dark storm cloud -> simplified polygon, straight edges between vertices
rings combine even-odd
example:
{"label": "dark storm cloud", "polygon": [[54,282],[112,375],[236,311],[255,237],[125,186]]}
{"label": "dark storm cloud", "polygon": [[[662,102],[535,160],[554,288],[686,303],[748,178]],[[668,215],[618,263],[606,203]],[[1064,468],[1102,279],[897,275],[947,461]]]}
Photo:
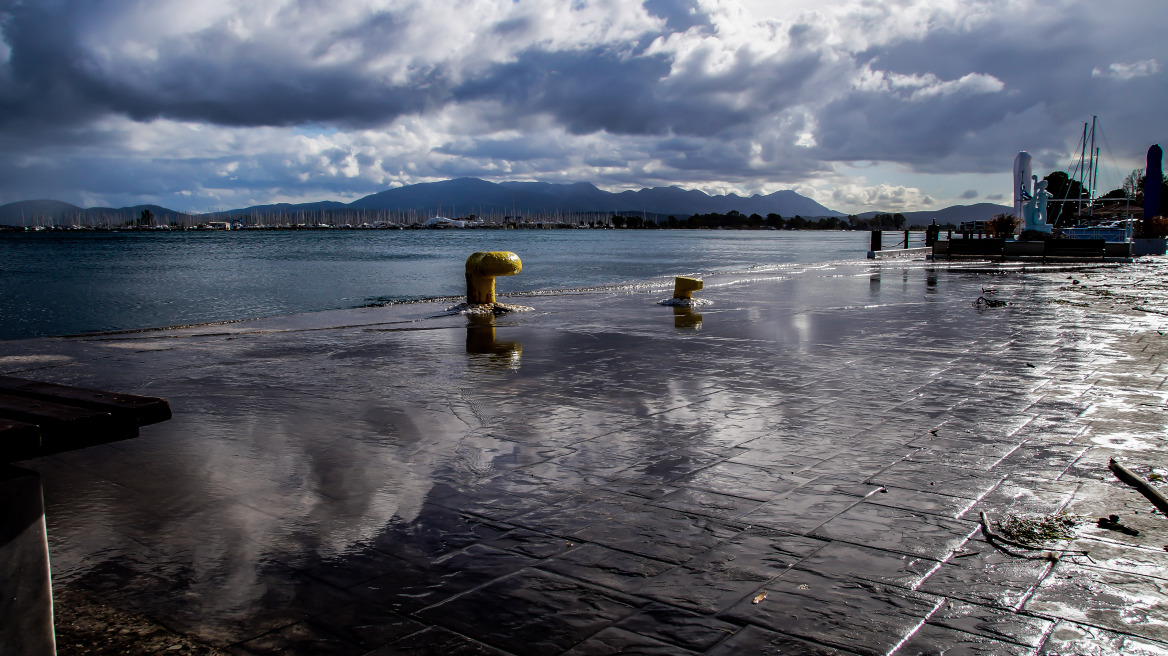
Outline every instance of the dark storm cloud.
{"label": "dark storm cloud", "polygon": [[[285,47],[274,48],[271,41],[255,42],[232,33],[224,26],[210,27],[163,44],[164,51],[156,58],[111,57],[104,51],[120,43],[91,44],[86,33],[106,13],[125,8],[125,3],[61,2],[18,4],[3,25],[3,34],[12,51],[6,72],[11,83],[0,94],[0,124],[75,123],[111,112],[144,121],[160,117],[235,126],[259,126],[331,123],[346,125],[378,125],[401,115],[421,112],[442,103],[451,87],[441,66],[413,71],[406,84],[390,85],[374,84],[362,74],[361,59],[377,55],[375,44],[394,37],[403,27],[393,14],[382,14],[364,24],[326,36],[299,57],[289,57]],[[357,62],[321,63],[321,56],[340,42],[363,51]]]}
{"label": "dark storm cloud", "polygon": [[1146,125],[1146,103],[1163,102],[1163,79],[1147,85],[1092,78],[1094,68],[1114,62],[1149,58],[1156,54],[1158,26],[1139,22],[1109,20],[1102,13],[1114,10],[1088,4],[1075,11],[1034,11],[1030,21],[1003,20],[974,31],[937,30],[914,40],[903,40],[858,54],[874,67],[904,75],[932,74],[943,80],[957,79],[973,70],[1003,82],[1003,92],[983,95],[955,93],[919,103],[896,93],[856,92],[831,101],[820,114],[819,156],[836,160],[879,159],[909,164],[921,171],[1000,171],[1002,159],[1026,148],[1046,167],[1067,166],[1059,157],[1091,114],[1103,114],[1114,135],[1136,142],[1141,138],[1131,130]]}
{"label": "dark storm cloud", "polygon": [[[1041,169],[1060,168],[1082,122],[1097,112],[1120,156],[1168,136],[1146,134],[1165,98],[1157,21],[1130,17],[1166,11],[1151,0],[1136,0],[1122,11],[1097,3],[972,1],[944,9],[939,3],[906,0],[891,9],[881,3],[824,0],[823,12],[758,21],[728,3],[664,0],[634,3],[474,2],[452,5],[401,0],[376,10],[319,0],[257,0],[243,4],[121,0],[0,1],[0,147],[8,156],[0,165],[0,202],[65,188],[127,196],[145,189],[214,194],[354,194],[392,184],[457,175],[582,179],[615,185],[670,184],[759,186],[832,179],[836,164],[867,160],[929,173],[997,172],[1007,168],[1017,150],[1028,149]],[[180,136],[172,121],[206,128],[201,137]]]}

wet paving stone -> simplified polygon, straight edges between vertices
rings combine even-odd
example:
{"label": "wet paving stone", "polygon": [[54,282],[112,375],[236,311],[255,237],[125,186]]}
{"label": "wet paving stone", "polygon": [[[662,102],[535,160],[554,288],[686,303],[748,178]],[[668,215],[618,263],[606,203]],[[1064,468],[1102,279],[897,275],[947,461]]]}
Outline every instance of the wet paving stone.
{"label": "wet paving stone", "polygon": [[608,656],[615,654],[654,656],[683,656],[695,654],[694,652],[642,635],[615,627],[611,627],[600,632],[576,646],[562,653],[566,656]]}
{"label": "wet paving stone", "polygon": [[911,455],[910,459],[915,462],[941,464],[985,471],[990,469],[1018,448],[1021,441],[993,441],[974,439],[935,438],[930,440],[921,440],[914,442],[911,446],[919,446],[920,450]]}
{"label": "wet paving stone", "polygon": [[772,631],[755,626],[747,626],[728,639],[707,652],[707,656],[738,656],[742,654],[765,656],[853,656],[855,652],[846,651],[821,644],[814,643],[799,639],[787,634]]}
{"label": "wet paving stone", "polygon": [[837,578],[854,578],[912,590],[941,565],[934,560],[840,542],[832,542],[801,561],[795,566],[799,569]]}
{"label": "wet paving stone", "polygon": [[569,551],[539,564],[542,569],[603,586],[630,593],[637,593],[653,578],[676,567],[675,564],[614,550],[597,544],[587,544],[574,547]]}
{"label": "wet paving stone", "polygon": [[[1104,536],[1095,538],[1085,537],[1074,540],[1067,548],[1087,551],[1091,559],[1089,563],[1082,557],[1069,558],[1071,561],[1089,565],[1094,568],[1106,569],[1135,575],[1168,579],[1168,550],[1128,543]],[[1127,536],[1117,535],[1119,537],[1127,538]]]}
{"label": "wet paving stone", "polygon": [[404,563],[400,569],[351,588],[353,592],[365,598],[404,613],[412,612],[439,602],[461,592],[514,572],[536,562],[533,558],[476,544],[466,549],[426,563]]}
{"label": "wet paving stone", "polygon": [[978,529],[976,524],[945,519],[938,517],[864,502],[851,508],[814,530],[815,537],[844,541],[880,549],[890,550],[922,556],[936,560],[942,560]]}
{"label": "wet paving stone", "polygon": [[761,506],[763,502],[739,497],[700,490],[682,489],[649,503],[652,506],[657,506],[687,513],[723,519],[734,519]]}
{"label": "wet paving stone", "polygon": [[890,486],[886,486],[866,499],[868,503],[902,509],[914,512],[932,514],[952,519],[958,518],[970,508],[975,502],[968,499]]}
{"label": "wet paving stone", "polygon": [[562,553],[573,547],[573,543],[561,537],[520,528],[509,532],[496,539],[485,543],[489,546],[514,552],[537,559],[545,559]]}
{"label": "wet paving stone", "polygon": [[594,525],[611,523],[615,517],[622,516],[634,509],[642,506],[642,501],[638,499],[623,499],[615,495],[607,495],[598,498],[590,495],[573,497],[511,519],[509,523],[533,530],[560,536],[569,536]]}
{"label": "wet paving stone", "polygon": [[646,636],[700,653],[705,651],[735,633],[740,627],[703,614],[694,613],[663,604],[649,603],[638,612],[619,622],[617,626],[631,632]]}
{"label": "wet paving stone", "polygon": [[639,594],[663,603],[706,614],[715,614],[730,607],[745,597],[753,596],[765,583],[754,576],[724,571],[712,571],[694,570],[682,567],[657,576],[639,590]]}
{"label": "wet paving stone", "polygon": [[999,465],[1015,475],[1023,474],[1050,480],[1056,480],[1087,451],[1087,447],[1079,445],[1034,445],[1026,444],[1007,456]]}
{"label": "wet paving stone", "polygon": [[585,541],[598,543],[615,549],[675,563],[682,563],[708,550],[722,541],[738,534],[743,529],[708,518],[693,516],[666,509],[655,508],[643,510],[632,509],[606,523],[594,525],[573,534],[578,538]]}
{"label": "wet paving stone", "polygon": [[718,493],[729,494],[760,501],[769,501],[778,495],[792,490],[809,481],[812,477],[794,474],[780,475],[774,474],[763,467],[727,461],[712,465],[686,477],[675,480],[675,485]]}
{"label": "wet paving stone", "polygon": [[1077,624],[1073,622],[1059,621],[1054,627],[1039,653],[1042,656],[1109,656],[1113,655],[1134,656],[1165,656],[1168,652],[1168,643],[1163,643],[1150,641],[1096,627]]}
{"label": "wet paving stone", "polygon": [[745,579],[753,578],[762,581],[768,580],[785,572],[790,568],[829,543],[823,540],[788,534],[759,527],[753,527],[686,562],[686,566],[693,569],[727,573]]}
{"label": "wet paving stone", "polygon": [[1025,604],[1024,609],[1028,612],[1048,617],[1069,620],[1168,643],[1168,580],[1140,576],[1060,562]]}
{"label": "wet paving stone", "polygon": [[365,601],[360,601],[335,611],[315,616],[307,621],[308,625],[322,629],[351,643],[359,645],[366,649],[377,647],[425,629],[426,625],[405,617],[386,607]]}
{"label": "wet paving stone", "polygon": [[952,654],[966,656],[1025,656],[1033,653],[1033,649],[1019,645],[930,624],[925,624],[896,650],[891,656],[940,656]]}
{"label": "wet paving stone", "polygon": [[1005,475],[999,476],[974,470],[952,467],[940,464],[903,461],[893,465],[870,478],[873,483],[893,486],[973,499],[978,499],[997,485]]}
{"label": "wet paving stone", "polygon": [[961,551],[935,571],[918,587],[920,591],[1005,609],[1016,609],[1051,569],[1049,561],[1022,559],[1002,553],[983,541],[973,539],[960,547]]}
{"label": "wet paving stone", "polygon": [[607,487],[640,486],[676,487],[675,482],[696,471],[725,460],[723,456],[691,447],[684,448],[645,460],[623,471],[606,485]]}
{"label": "wet paving stone", "polygon": [[859,503],[862,499],[832,486],[807,486],[795,490],[740,517],[739,521],[787,532],[805,535],[811,533],[814,529]]}
{"label": "wet paving stone", "polygon": [[529,569],[422,611],[418,615],[421,619],[441,625],[474,639],[519,655],[559,654],[597,632],[633,613],[646,602],[631,597],[539,570]]}
{"label": "wet paving stone", "polygon": [[470,517],[451,510],[426,503],[419,514],[411,521],[397,521],[370,540],[370,545],[379,551],[390,554],[411,562],[427,563],[432,559],[476,543],[496,538],[513,527],[495,524],[487,520]]}
{"label": "wet paving stone", "polygon": [[271,567],[257,573],[257,578],[264,583],[261,597],[241,600],[236,607],[208,608],[199,603],[198,594],[181,594],[178,599],[170,600],[138,598],[138,602],[145,602],[150,609],[138,609],[155,615],[164,625],[177,631],[197,635],[205,642],[221,647],[250,640],[280,628],[340,609],[355,602],[356,597],[332,587],[315,582],[300,574],[277,567]]}
{"label": "wet paving stone", "polygon": [[510,518],[530,512],[544,506],[545,502],[541,500],[483,488],[479,488],[459,492],[431,501],[435,505],[455,512],[473,515],[496,521],[505,521]]}
{"label": "wet paving stone", "polygon": [[1012,475],[975,503],[961,517],[973,521],[980,521],[980,513],[984,510],[992,519],[1005,517],[1010,514],[1019,515],[1043,515],[1056,513],[1064,509],[1081,485],[1076,482],[1063,482]]}
{"label": "wet paving stone", "polygon": [[430,627],[424,630],[369,652],[364,656],[511,656],[505,652],[475,641],[451,631],[438,627]]}
{"label": "wet paving stone", "polygon": [[[756,604],[752,598],[746,598],[720,616],[729,621],[750,624],[863,654],[887,654],[921,625],[941,602],[938,598],[868,582],[832,578],[795,569],[766,586],[767,597]],[[857,614],[863,614],[864,622],[856,622]]]}
{"label": "wet paving stone", "polygon": [[951,600],[944,603],[928,620],[929,624],[940,626],[984,637],[1018,644],[1030,647],[1038,647],[1046,636],[1053,623],[1049,620],[1010,612],[985,606]]}
{"label": "wet paving stone", "polygon": [[258,656],[293,654],[343,656],[357,656],[368,650],[315,626],[298,623],[243,643],[239,646],[242,650],[232,649],[238,653],[251,654]]}

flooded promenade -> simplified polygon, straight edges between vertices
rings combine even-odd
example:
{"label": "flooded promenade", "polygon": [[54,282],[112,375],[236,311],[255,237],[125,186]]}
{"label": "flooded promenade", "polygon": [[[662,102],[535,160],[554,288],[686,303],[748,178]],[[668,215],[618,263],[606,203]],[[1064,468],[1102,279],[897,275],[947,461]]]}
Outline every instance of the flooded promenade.
{"label": "flooded promenade", "polygon": [[[62,655],[155,644],[178,653],[289,654],[1168,654],[1168,519],[1107,469],[1113,456],[1144,477],[1168,476],[1168,263],[1157,261],[1106,269],[1017,273],[901,262],[811,265],[705,278],[704,305],[691,311],[657,305],[669,288],[522,297],[534,310],[476,322],[431,303],[341,311],[164,331],[0,342],[0,373],[168,399],[174,419],[144,428],[137,439],[19,463],[42,474]],[[1083,518],[1069,539],[1047,545],[1066,553],[996,548],[981,534],[982,511],[994,522],[1066,512]],[[1095,525],[1112,513],[1137,536]]]}

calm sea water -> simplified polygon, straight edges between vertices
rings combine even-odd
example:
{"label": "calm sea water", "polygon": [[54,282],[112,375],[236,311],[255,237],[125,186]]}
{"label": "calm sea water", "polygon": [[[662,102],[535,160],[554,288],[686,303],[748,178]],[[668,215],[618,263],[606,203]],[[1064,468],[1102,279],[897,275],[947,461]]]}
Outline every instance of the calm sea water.
{"label": "calm sea water", "polygon": [[470,252],[505,249],[518,253],[525,265],[522,274],[498,281],[499,292],[572,289],[641,283],[676,275],[739,271],[761,266],[863,259],[869,240],[868,232],[531,230],[401,231],[340,231],[218,232],[0,233],[0,339],[154,327],[289,314],[465,294],[463,265]]}

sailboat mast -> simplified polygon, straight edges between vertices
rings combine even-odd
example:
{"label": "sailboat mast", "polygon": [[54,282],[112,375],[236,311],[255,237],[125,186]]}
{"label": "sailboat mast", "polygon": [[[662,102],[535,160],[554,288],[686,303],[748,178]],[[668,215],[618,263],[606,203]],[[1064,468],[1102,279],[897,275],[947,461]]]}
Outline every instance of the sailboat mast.
{"label": "sailboat mast", "polygon": [[1082,202],[1081,198],[1083,182],[1085,181],[1085,175],[1086,153],[1088,135],[1087,131],[1089,127],[1085,121],[1081,143],[1082,147],[1080,160],[1078,168],[1078,174],[1081,187],[1076,199],[1076,214],[1081,215],[1081,209]]}

